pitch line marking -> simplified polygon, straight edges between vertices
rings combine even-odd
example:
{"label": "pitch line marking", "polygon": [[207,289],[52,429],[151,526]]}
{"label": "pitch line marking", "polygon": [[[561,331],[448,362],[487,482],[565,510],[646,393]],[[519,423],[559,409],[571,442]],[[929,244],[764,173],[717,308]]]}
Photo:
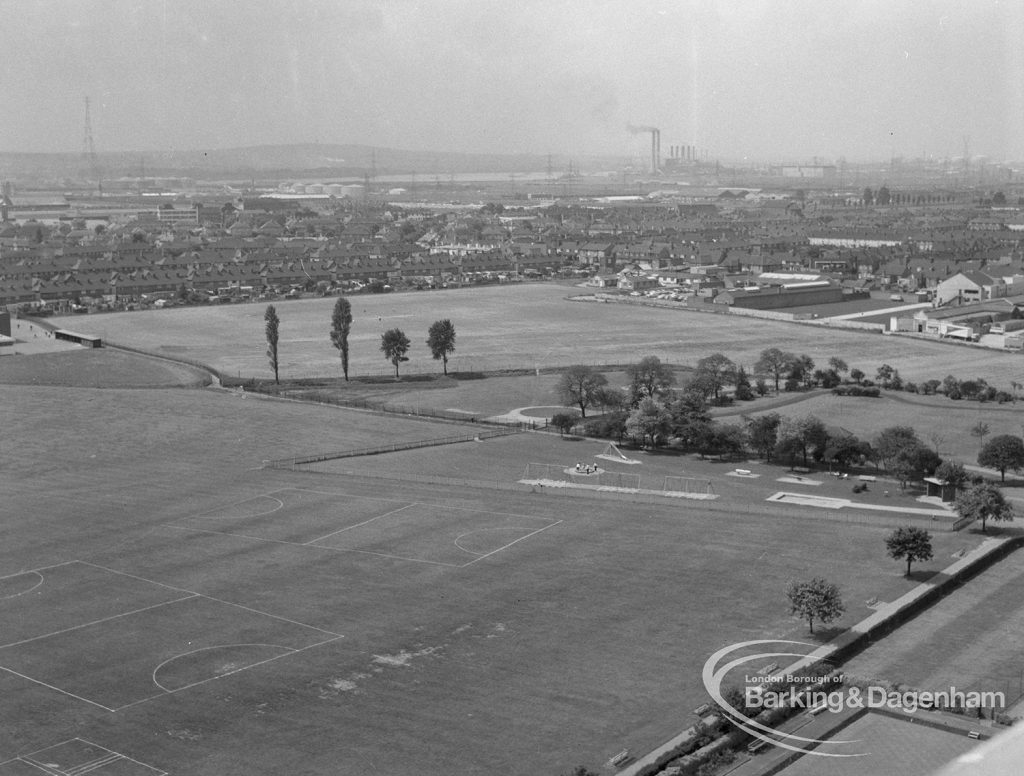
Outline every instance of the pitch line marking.
{"label": "pitch line marking", "polygon": [[14,578],[20,576],[26,576],[30,574],[35,574],[38,578],[38,582],[31,587],[23,591],[4,596],[0,596],[0,600],[8,600],[31,592],[39,587],[44,583],[45,579],[42,574],[37,571],[30,571],[19,574],[10,575],[9,577],[3,577],[4,579],[9,578]]}
{"label": "pitch line marking", "polygon": [[[520,513],[513,513],[463,506],[444,504],[437,504],[421,501],[413,501],[412,504],[427,507],[448,510],[456,510],[508,517],[517,517],[534,520],[547,519],[542,517]],[[410,503],[409,500],[362,495],[352,493],[335,491],[326,491],[304,488],[291,488],[289,489],[329,496],[343,496],[358,499],[404,503]]]}
{"label": "pitch line marking", "polygon": [[453,544],[462,551],[475,556],[480,556],[482,553],[467,549],[460,544],[459,540],[466,536],[489,531],[505,531],[509,530],[530,531],[530,527],[520,526],[496,526],[494,527],[480,528],[462,533],[453,540]]}
{"label": "pitch line marking", "polygon": [[[186,519],[219,520],[246,519],[265,516],[272,514],[284,508],[284,502],[276,497],[269,494],[261,494],[244,500],[234,502],[229,504],[225,507],[205,511],[185,518]],[[221,509],[230,509],[258,499],[268,499],[277,502],[278,505],[266,511],[253,513],[240,516],[209,516]]]}
{"label": "pitch line marking", "polygon": [[[173,690],[169,690],[144,698],[129,703],[112,710],[116,712],[163,697],[210,682],[218,680],[283,658],[339,640],[345,636],[337,636],[334,638],[328,639],[269,658],[228,672],[207,678]],[[291,648],[281,647],[285,649]]]}
{"label": "pitch line marking", "polygon": [[227,605],[247,610],[257,614],[277,619],[306,628],[319,631],[334,637],[340,638],[344,635],[296,621],[236,603],[217,598],[209,595],[181,588],[177,588],[132,574],[89,563],[99,568],[107,571],[165,587],[189,594],[186,598],[191,597],[199,597]]}
{"label": "pitch line marking", "polygon": [[111,573],[131,578],[183,593],[187,593],[194,596],[200,594],[194,591],[159,582],[149,579],[137,575],[103,566],[89,561],[79,560],[78,562]]}
{"label": "pitch line marking", "polygon": [[26,680],[42,686],[97,707],[111,713],[117,711],[101,704],[42,681],[18,672],[5,666],[0,666],[0,670],[5,671]]}
{"label": "pitch line marking", "polygon": [[539,533],[562,523],[562,519],[531,532],[507,544],[492,551],[482,555],[460,566],[460,568],[464,568],[504,550],[514,545]]}
{"label": "pitch line marking", "polygon": [[[161,684],[157,679],[157,674],[159,670],[169,663],[180,658],[206,651],[238,647],[270,647],[286,651],[282,654],[274,657],[280,657],[286,654],[295,653],[295,649],[277,644],[255,643],[240,643],[238,644],[227,644],[204,647],[174,655],[158,664],[152,671],[151,678],[154,684],[162,691],[169,694],[193,686],[197,683],[190,683],[174,690],[169,689]],[[259,665],[259,662],[237,668],[209,678],[216,678],[222,676],[227,676],[252,666]]]}
{"label": "pitch line marking", "polygon": [[30,573],[36,573],[74,564],[75,563],[80,562],[76,560],[72,560],[28,570],[24,570],[0,576],[0,579],[8,579]]}
{"label": "pitch line marking", "polygon": [[120,618],[130,616],[139,613],[198,597],[200,594],[192,594],[180,598],[121,613],[98,619],[82,624],[6,644],[0,645],[1,650],[81,629]]}
{"label": "pitch line marking", "polygon": [[374,521],[397,513],[417,505],[417,501],[403,506],[364,521],[335,531],[302,544],[310,545],[335,535],[351,529],[362,526]]}
{"label": "pitch line marking", "polygon": [[295,547],[306,547],[332,553],[355,552],[393,559],[437,565],[455,568],[460,568],[458,564],[447,563],[423,559],[400,556],[353,548],[332,547],[327,545],[313,544],[302,544],[280,540],[268,539],[239,534],[180,526],[173,526],[169,525],[165,527],[173,529],[228,536],[256,541],[287,545]]}
{"label": "pitch line marking", "polygon": [[165,527],[170,529],[188,531],[247,539],[254,541],[292,546],[297,547],[302,547],[307,545],[301,543],[256,536],[228,531],[220,531],[209,529],[196,528],[188,526],[180,526],[167,524]]}

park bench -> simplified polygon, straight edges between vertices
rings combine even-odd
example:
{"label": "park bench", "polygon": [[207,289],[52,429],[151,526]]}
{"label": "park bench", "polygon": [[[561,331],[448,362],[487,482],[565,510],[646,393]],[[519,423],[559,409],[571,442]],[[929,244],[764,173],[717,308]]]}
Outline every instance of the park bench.
{"label": "park bench", "polygon": [[757,753],[763,749],[768,745],[766,741],[760,739],[753,742],[748,745],[747,748],[748,753],[753,754]]}
{"label": "park bench", "polygon": [[619,767],[630,759],[630,754],[629,749],[624,749],[609,759],[608,764],[613,767]]}

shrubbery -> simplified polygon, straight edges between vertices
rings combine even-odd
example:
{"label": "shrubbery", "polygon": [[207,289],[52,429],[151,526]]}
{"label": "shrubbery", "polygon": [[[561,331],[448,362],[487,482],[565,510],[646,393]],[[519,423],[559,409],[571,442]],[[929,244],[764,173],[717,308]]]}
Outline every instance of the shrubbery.
{"label": "shrubbery", "polygon": [[874,386],[846,385],[841,385],[832,389],[832,393],[839,396],[866,397],[880,397],[880,389]]}

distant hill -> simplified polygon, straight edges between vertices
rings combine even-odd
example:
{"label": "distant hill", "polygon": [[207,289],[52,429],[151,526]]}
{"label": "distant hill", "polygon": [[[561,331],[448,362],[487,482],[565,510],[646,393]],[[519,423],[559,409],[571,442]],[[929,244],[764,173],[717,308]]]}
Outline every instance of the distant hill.
{"label": "distant hill", "polygon": [[[295,144],[184,151],[108,152],[96,154],[103,178],[154,176],[205,178],[294,177],[334,177],[361,176],[375,171],[377,175],[416,174],[426,177],[479,172],[535,172],[547,170],[549,164],[554,174],[563,174],[570,166],[568,157],[521,154],[479,154],[401,150],[363,145]],[[90,178],[89,165],[80,153],[22,153],[0,152],[0,180],[11,178]],[[606,169],[622,164],[622,159],[589,157],[570,161],[578,168]]]}

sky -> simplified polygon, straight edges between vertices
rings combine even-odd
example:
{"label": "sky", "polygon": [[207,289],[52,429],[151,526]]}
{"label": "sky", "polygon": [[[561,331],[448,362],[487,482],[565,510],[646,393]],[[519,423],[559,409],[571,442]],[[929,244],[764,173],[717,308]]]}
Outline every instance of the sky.
{"label": "sky", "polygon": [[415,150],[569,155],[642,155],[650,135],[628,132],[629,125],[659,127],[663,156],[671,145],[694,145],[712,159],[797,162],[932,157],[987,156],[993,160],[1024,160],[1024,2],[1017,0],[436,0],[0,0],[0,152],[83,151],[85,134],[85,97],[89,97],[93,141],[97,151],[195,150],[286,143],[349,143]]}

